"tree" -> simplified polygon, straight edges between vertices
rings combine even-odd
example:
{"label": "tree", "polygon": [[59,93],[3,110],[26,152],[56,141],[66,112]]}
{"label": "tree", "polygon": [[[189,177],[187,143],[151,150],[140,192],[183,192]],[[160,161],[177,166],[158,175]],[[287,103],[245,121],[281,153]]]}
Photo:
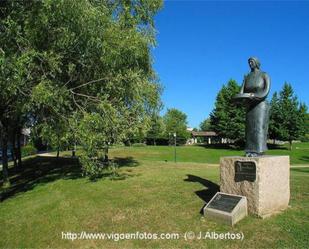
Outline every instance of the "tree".
{"label": "tree", "polygon": [[[20,136],[22,128],[26,120],[24,110],[24,105],[29,98],[26,85],[33,83],[29,74],[34,68],[32,57],[34,53],[32,49],[26,49],[26,41],[21,35],[23,27],[22,23],[24,22],[25,16],[23,15],[23,2],[1,1],[0,6],[0,41],[1,45],[0,52],[0,101],[1,105],[0,110],[0,129],[2,153],[3,179],[5,184],[9,184],[7,151],[9,143],[11,143],[13,148],[14,163],[18,158],[18,164],[14,164],[21,166]],[[31,6],[30,2],[24,5]],[[15,146],[17,147],[15,151]]]}
{"label": "tree", "polygon": [[308,112],[307,114],[308,109],[305,103],[300,103],[299,110],[299,122],[298,120],[299,126],[299,139],[305,139],[306,136],[309,130],[308,119]]}
{"label": "tree", "polygon": [[173,108],[169,109],[168,109],[166,114],[165,114],[163,118],[166,130],[165,131],[165,136],[171,139],[174,135],[176,132],[177,139],[177,143],[179,143],[184,144],[188,138],[189,137],[189,133],[187,131],[187,115],[181,111],[177,109]]}
{"label": "tree", "polygon": [[305,142],[308,142],[309,140],[309,113],[306,113],[305,117],[306,121],[305,120],[306,133],[304,137],[301,139]]}
{"label": "tree", "polygon": [[[85,150],[85,157],[92,161],[100,158],[102,148],[101,143],[95,142],[100,138],[105,145],[124,139],[148,123],[146,121],[160,103],[161,86],[153,69],[150,48],[155,45],[155,34],[153,18],[162,5],[162,0],[149,1],[133,0],[110,1],[70,0],[40,1],[30,0],[28,1],[1,1],[0,40],[1,44],[0,55],[0,85],[1,91],[0,96],[1,104],[0,115],[1,137],[4,157],[3,176],[7,179],[6,146],[8,142],[8,126],[17,118],[13,115],[31,117],[29,120],[32,126],[47,124],[57,140],[71,132]],[[21,99],[20,108],[16,109],[16,101]],[[90,152],[87,147],[95,148]],[[50,120],[55,121],[51,126]]]}
{"label": "tree", "polygon": [[201,122],[200,126],[200,130],[203,131],[209,131],[211,128],[211,122],[210,118],[209,118],[205,119],[205,120]]}
{"label": "tree", "polygon": [[214,109],[210,115],[211,130],[212,129],[222,137],[230,139],[235,140],[235,142],[243,142],[245,138],[245,110],[243,106],[239,106],[234,103],[233,98],[236,94],[240,92],[240,87],[235,80],[231,80],[225,85],[224,85],[217,95]]}
{"label": "tree", "polygon": [[153,141],[153,145],[157,145],[156,144],[157,139],[161,138],[164,136],[165,130],[165,126],[163,118],[161,117],[157,114],[153,114],[150,120],[150,127],[147,133],[147,138]]}
{"label": "tree", "polygon": [[274,140],[274,141],[280,137],[281,123],[281,113],[279,100],[277,92],[275,92],[272,97],[270,105],[270,112],[269,127],[268,134],[269,138]]}
{"label": "tree", "polygon": [[288,141],[290,145],[290,150],[292,150],[292,144],[293,140],[299,139],[305,135],[306,131],[306,118],[307,108],[305,104],[299,103],[297,97],[294,93],[292,86],[288,83],[285,83],[282,89],[279,94],[279,99],[276,98],[277,94],[274,94],[272,105],[272,111],[274,112],[271,116],[270,127],[272,138],[276,138],[284,141]]}

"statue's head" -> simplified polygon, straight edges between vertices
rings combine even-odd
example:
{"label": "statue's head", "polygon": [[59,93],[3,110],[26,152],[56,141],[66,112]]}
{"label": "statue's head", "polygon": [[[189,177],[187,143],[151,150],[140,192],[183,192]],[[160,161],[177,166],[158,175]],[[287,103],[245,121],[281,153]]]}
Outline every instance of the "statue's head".
{"label": "statue's head", "polygon": [[250,57],[248,60],[249,65],[251,69],[258,68],[256,69],[260,69],[260,63],[258,59],[259,58],[254,57]]}

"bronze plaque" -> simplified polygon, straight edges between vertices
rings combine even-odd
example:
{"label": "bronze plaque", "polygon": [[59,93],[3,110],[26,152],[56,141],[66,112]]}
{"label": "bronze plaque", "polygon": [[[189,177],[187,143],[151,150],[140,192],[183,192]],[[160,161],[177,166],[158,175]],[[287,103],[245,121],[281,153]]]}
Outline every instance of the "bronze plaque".
{"label": "bronze plaque", "polygon": [[254,182],[256,179],[256,165],[254,161],[236,161],[235,164],[235,182],[245,181],[246,180],[252,182]]}
{"label": "bronze plaque", "polygon": [[211,200],[211,201],[207,206],[207,208],[217,209],[218,210],[230,213],[230,212],[234,211],[233,210],[241,199],[243,197],[237,196],[235,196],[226,194],[218,193],[215,197],[215,198]]}

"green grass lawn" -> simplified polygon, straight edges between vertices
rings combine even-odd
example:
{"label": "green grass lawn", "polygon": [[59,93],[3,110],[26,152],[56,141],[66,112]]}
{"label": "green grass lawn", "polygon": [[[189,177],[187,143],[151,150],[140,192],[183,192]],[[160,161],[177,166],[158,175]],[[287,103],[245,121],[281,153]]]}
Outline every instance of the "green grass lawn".
{"label": "green grass lawn", "polygon": [[[244,151],[228,148],[224,148],[196,146],[180,146],[176,148],[176,160],[180,162],[192,162],[203,163],[218,164],[221,156],[227,156],[244,155]],[[110,150],[111,155],[115,157],[132,157],[138,160],[157,161],[166,161],[170,162],[174,161],[174,146],[146,146],[144,147],[123,147],[115,148]],[[290,160],[292,165],[297,164],[309,164],[309,143],[295,143],[292,151],[287,150],[287,145],[279,146],[274,148],[270,145],[270,150],[266,152],[269,155],[290,155]]]}
{"label": "green grass lawn", "polygon": [[[173,148],[169,147],[112,148],[111,155],[117,158],[121,165],[119,171],[122,180],[111,180],[108,174],[100,180],[92,182],[82,177],[77,161],[69,158],[35,157],[25,161],[24,171],[15,175],[12,168],[11,189],[1,192],[3,200],[0,204],[0,248],[47,248],[97,248],[216,248],[308,248],[309,242],[308,234],[309,206],[309,168],[291,168],[291,207],[283,213],[263,220],[249,216],[232,228],[203,218],[199,213],[205,202],[218,190],[219,170],[217,166],[207,164],[203,162],[217,163],[221,155],[241,155],[242,151],[206,149],[202,147],[181,147],[177,148],[181,162],[173,163]],[[61,232],[83,232],[81,231],[108,233],[133,233],[137,232],[162,233],[179,233],[181,237],[176,240],[122,240],[117,242],[112,240],[63,240]],[[182,235],[187,231],[192,231],[196,234],[210,232],[241,232],[245,235],[243,241],[235,240],[185,240]],[[293,154],[294,162],[303,163],[302,157]],[[278,154],[290,151],[276,150]]]}

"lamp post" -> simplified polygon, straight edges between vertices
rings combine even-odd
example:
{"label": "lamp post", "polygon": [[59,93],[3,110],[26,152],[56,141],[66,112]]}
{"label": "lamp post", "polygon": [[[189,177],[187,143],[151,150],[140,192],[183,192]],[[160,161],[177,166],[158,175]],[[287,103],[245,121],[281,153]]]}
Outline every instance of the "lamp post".
{"label": "lamp post", "polygon": [[177,159],[176,161],[176,139],[177,135],[176,132],[173,134],[174,138],[174,161],[176,164]]}
{"label": "lamp post", "polygon": [[168,142],[168,146],[172,145],[171,144],[171,137],[170,139],[171,133],[169,131],[168,135],[169,134]]}

